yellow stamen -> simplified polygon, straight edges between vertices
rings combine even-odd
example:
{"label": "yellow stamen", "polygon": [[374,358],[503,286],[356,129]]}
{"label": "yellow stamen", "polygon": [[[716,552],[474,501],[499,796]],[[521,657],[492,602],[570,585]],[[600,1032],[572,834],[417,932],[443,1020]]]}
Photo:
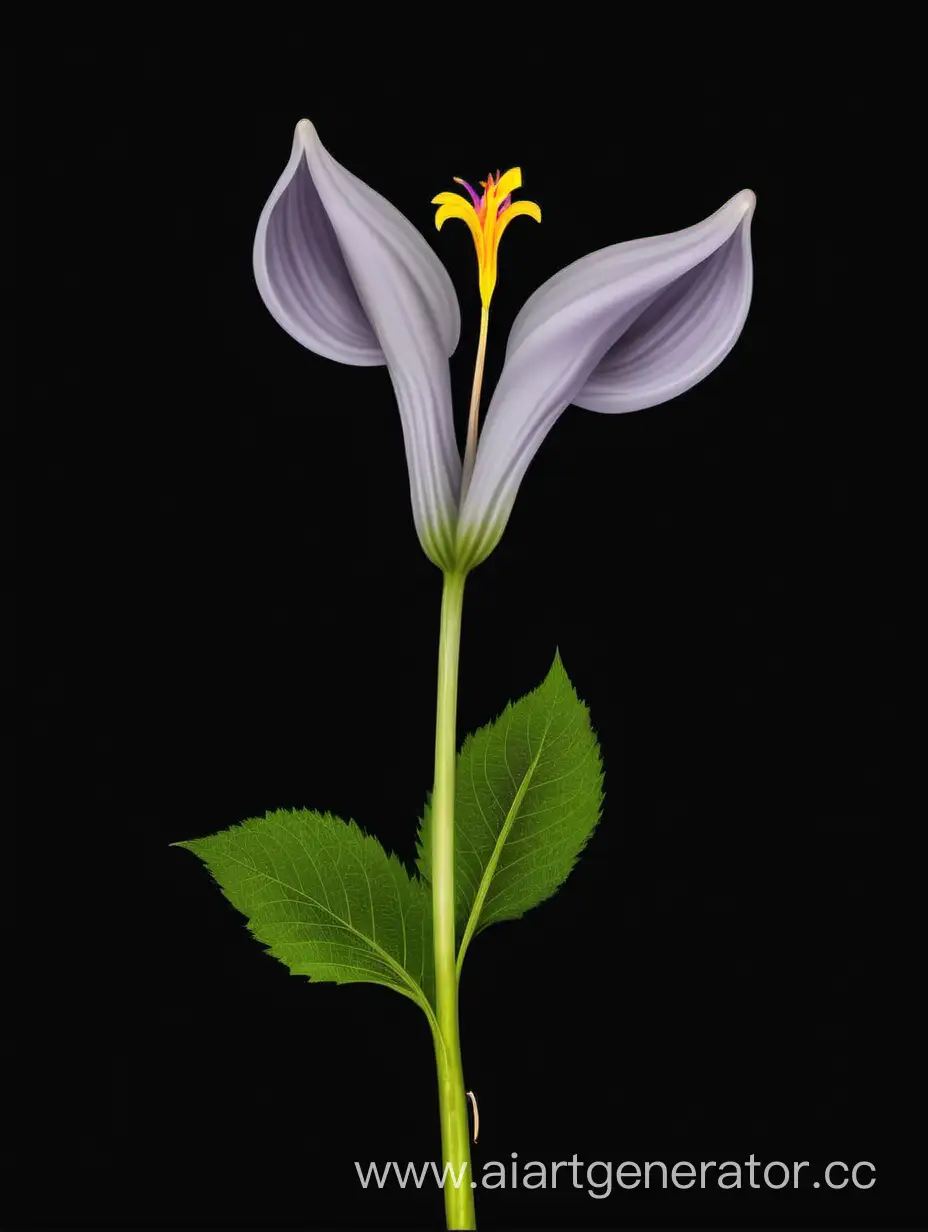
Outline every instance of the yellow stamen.
{"label": "yellow stamen", "polygon": [[[467,198],[456,192],[441,192],[432,199],[432,204],[439,206],[434,220],[438,231],[449,218],[458,218],[466,224],[471,232],[477,254],[481,308],[481,324],[469,416],[464,462],[463,485],[465,491],[469,482],[476,452],[478,416],[486,348],[489,306],[497,281],[497,258],[499,242],[509,223],[516,217],[527,216],[541,222],[541,211],[536,203],[529,201],[510,203],[500,210],[507,197],[522,186],[521,169],[517,167],[495,177],[491,174],[479,184],[485,191],[476,206]],[[456,182],[466,185],[464,181],[455,177]]]}
{"label": "yellow stamen", "polygon": [[500,214],[500,207],[509,195],[521,187],[521,169],[516,166],[495,179],[491,174],[481,183],[484,191],[478,207],[465,197],[455,192],[441,192],[431,202],[440,207],[434,220],[439,231],[448,218],[458,218],[465,222],[473,236],[477,253],[481,300],[484,307],[488,307],[496,284],[497,272],[497,257],[499,241],[509,221],[518,216],[530,216],[540,223],[541,211],[537,203],[526,201],[507,205]]}

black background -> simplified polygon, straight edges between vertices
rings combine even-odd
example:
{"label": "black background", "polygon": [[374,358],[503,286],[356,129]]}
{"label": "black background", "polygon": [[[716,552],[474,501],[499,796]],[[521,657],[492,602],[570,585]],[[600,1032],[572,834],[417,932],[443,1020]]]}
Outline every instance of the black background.
{"label": "black background", "polygon": [[[604,818],[581,864],[556,898],[519,922],[488,930],[472,947],[461,987],[465,1072],[480,1101],[482,1132],[474,1160],[563,1160],[810,1160],[803,1190],[618,1191],[599,1202],[576,1190],[477,1192],[481,1227],[906,1224],[914,1185],[897,1116],[908,1095],[886,1077],[895,995],[883,973],[894,929],[887,875],[899,756],[899,598],[891,543],[897,490],[891,421],[872,414],[877,368],[865,351],[853,247],[872,206],[866,165],[879,136],[867,100],[827,78],[767,87],[720,70],[648,88],[536,45],[496,76],[382,52],[372,68],[314,54],[282,31],[243,54],[172,37],[36,44],[24,59],[21,223],[23,548],[18,952],[22,1041],[13,1066],[25,1094],[10,1156],[18,1217],[84,1225],[292,1220],[312,1225],[440,1225],[438,1191],[362,1190],[353,1162],[435,1159],[439,1132],[430,1039],[420,1012],[380,987],[311,985],[264,955],[192,855],[167,846],[279,806],[312,806],[355,819],[408,861],[431,772],[439,576],[413,533],[400,426],[385,370],[344,368],[301,350],[270,318],[253,287],[250,251],[257,215],[288,158],[294,122],[310,116],[331,154],[395,203],[427,236],[455,278],[465,327],[451,366],[459,412],[467,403],[477,324],[475,256],[464,227],[433,228],[433,194],[517,163],[545,221],[514,225],[502,246],[485,388],[498,374],[510,322],[528,293],[568,261],[617,241],[691,225],[745,186],[757,192],[755,303],[739,345],[716,373],[672,404],[626,417],[566,411],[529,470],[501,545],[467,582],[459,729],[468,732],[541,681],[557,646],[602,740],[607,792]],[[812,1189],[828,1160],[873,1162],[878,1182],[870,1191]]]}

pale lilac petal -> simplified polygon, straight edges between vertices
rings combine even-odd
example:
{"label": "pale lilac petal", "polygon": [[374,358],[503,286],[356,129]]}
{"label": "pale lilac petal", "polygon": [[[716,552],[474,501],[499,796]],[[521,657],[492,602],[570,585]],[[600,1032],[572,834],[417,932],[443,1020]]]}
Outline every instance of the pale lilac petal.
{"label": "pale lilac petal", "polygon": [[552,425],[570,403],[603,412],[626,412],[660,404],[691,388],[719,365],[735,343],[747,317],[752,287],[750,224],[755,202],[754,194],[745,189],[705,221],[675,233],[626,242],[595,252],[562,270],[532,295],[513,324],[502,374],[487,412],[472,477],[464,499],[460,524],[463,559],[471,566],[485,557],[501,535],[523,475]]}
{"label": "pale lilac petal", "polygon": [[331,222],[311,177],[301,133],[297,128],[289,162],[261,213],[253,249],[254,274],[259,292],[274,319],[296,340],[319,355],[347,364],[370,366],[386,364],[386,357],[357,294]]}
{"label": "pale lilac petal", "polygon": [[394,206],[333,159],[323,147],[311,122],[304,120],[297,125],[291,158],[261,215],[254,245],[254,268],[258,290],[272,315],[292,337],[314,352],[350,365],[388,365],[400,412],[409,471],[413,513],[420,540],[432,560],[441,565],[449,563],[462,467],[453,426],[448,358],[457,345],[461,323],[457,298],[446,270],[421,234]]}

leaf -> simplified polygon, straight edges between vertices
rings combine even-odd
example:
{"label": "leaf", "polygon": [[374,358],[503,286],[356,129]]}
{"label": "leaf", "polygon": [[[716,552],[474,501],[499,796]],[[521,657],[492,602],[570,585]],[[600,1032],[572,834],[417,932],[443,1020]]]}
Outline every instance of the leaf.
{"label": "leaf", "polygon": [[247,917],[249,930],[294,974],[337,983],[368,982],[386,985],[418,1002],[430,1016],[434,990],[430,891],[420,879],[410,877],[399,860],[352,822],[309,810],[278,810],[207,837],[174,844],[200,856],[230,902]]}
{"label": "leaf", "polygon": [[[553,895],[569,874],[601,816],[603,775],[598,743],[590,724],[588,708],[578,699],[558,654],[544,682],[535,690],[507,708],[497,720],[467,737],[458,758],[455,814],[455,911],[459,936],[458,969],[472,936],[495,922],[516,918]],[[431,805],[427,800],[419,834],[418,867],[424,878],[431,879]]]}

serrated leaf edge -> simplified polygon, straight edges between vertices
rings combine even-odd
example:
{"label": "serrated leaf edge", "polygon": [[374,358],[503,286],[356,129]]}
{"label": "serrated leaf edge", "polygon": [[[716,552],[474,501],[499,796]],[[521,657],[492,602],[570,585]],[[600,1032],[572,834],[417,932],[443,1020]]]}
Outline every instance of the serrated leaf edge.
{"label": "serrated leaf edge", "polygon": [[[424,1011],[434,1031],[438,1033],[438,1024],[433,1009],[423,988],[415,978],[372,938],[365,935],[331,909],[328,904],[313,899],[303,890],[292,886],[279,877],[263,873],[267,879],[317,908],[321,908],[335,921],[358,938],[380,958],[389,968],[397,973],[402,983],[395,984],[382,980],[366,980],[361,982],[379,984],[384,987],[390,988],[418,1004]],[[198,848],[224,831],[220,831],[203,839],[178,841],[168,845],[189,850],[204,862],[213,878],[222,889],[221,884],[210,866],[210,862]],[[388,860],[396,860],[408,878],[409,874],[395,855],[387,851],[375,836],[369,834],[352,820],[345,822],[331,814],[318,814],[354,828],[365,838],[371,839],[381,847]],[[246,862],[225,851],[223,857],[250,871],[254,871]],[[247,916],[246,923],[250,932],[260,941]],[[232,830],[244,827],[248,822],[242,822],[225,829]],[[248,819],[254,822],[261,822],[261,818]]]}
{"label": "serrated leaf edge", "polygon": [[[459,980],[468,945],[479,929],[480,915],[485,902],[504,847],[531,783],[545,747],[554,712],[552,706],[539,747],[517,790],[482,876],[458,951],[456,962],[456,973]],[[542,682],[515,702],[509,702],[498,716],[467,737],[458,754],[458,763],[463,754],[465,746],[481,732],[496,725],[517,705],[538,694],[549,684],[566,684],[567,689],[577,702],[584,713],[589,717],[589,710],[578,694],[566,670],[557,647],[552,665]],[[594,828],[602,816],[601,807]],[[594,748],[598,746],[594,736]]]}

